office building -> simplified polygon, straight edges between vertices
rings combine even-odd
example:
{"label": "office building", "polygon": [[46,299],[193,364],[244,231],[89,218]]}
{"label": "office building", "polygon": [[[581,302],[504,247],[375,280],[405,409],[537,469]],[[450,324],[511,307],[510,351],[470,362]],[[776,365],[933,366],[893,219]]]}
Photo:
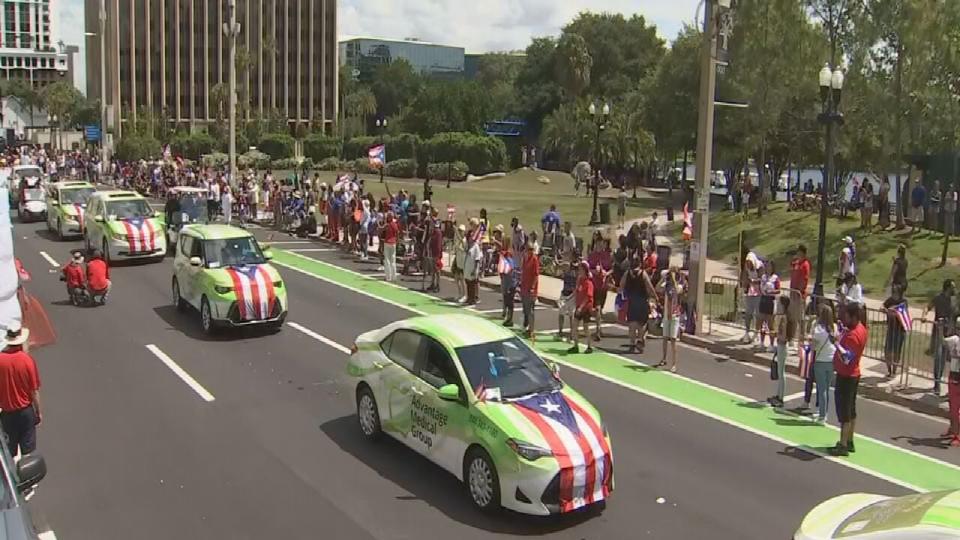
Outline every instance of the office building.
{"label": "office building", "polygon": [[[117,110],[122,117],[117,134],[128,122],[135,121],[139,110],[147,109],[180,125],[195,126],[227,118],[225,88],[229,82],[229,39],[222,30],[229,19],[228,0],[106,0],[107,88],[108,124],[115,127]],[[264,117],[275,111],[292,125],[300,123],[315,123],[331,129],[337,113],[337,0],[235,0],[240,33],[237,42],[237,80],[238,108],[248,118],[258,115]],[[100,0],[86,0],[86,25],[88,33],[97,33],[87,43],[87,95],[95,99],[101,95],[100,84]]]}
{"label": "office building", "polygon": [[355,37],[339,42],[341,64],[349,66],[355,78],[366,81],[377,65],[389,63],[397,59],[404,59],[409,62],[415,71],[420,74],[444,77],[461,77],[464,70],[464,48],[435,44],[412,39],[397,40],[363,37]]}
{"label": "office building", "polygon": [[26,80],[38,87],[67,78],[69,54],[62,42],[58,41],[56,29],[58,16],[53,7],[54,0],[10,0],[2,2],[0,13],[0,77],[4,80]]}

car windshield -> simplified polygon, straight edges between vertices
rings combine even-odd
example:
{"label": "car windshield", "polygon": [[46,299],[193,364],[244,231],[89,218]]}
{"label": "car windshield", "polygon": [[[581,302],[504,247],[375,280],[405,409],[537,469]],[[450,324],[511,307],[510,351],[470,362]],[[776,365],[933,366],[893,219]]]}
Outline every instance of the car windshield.
{"label": "car windshield", "polygon": [[17,176],[22,178],[26,177],[35,178],[40,178],[42,174],[40,169],[37,167],[29,167],[15,170],[14,173]]}
{"label": "car windshield", "polygon": [[108,216],[114,216],[120,220],[134,218],[143,218],[152,217],[153,212],[149,205],[145,200],[139,199],[131,199],[133,200],[115,201],[109,202],[106,206]]}
{"label": "car windshield", "polygon": [[44,191],[41,189],[28,189],[24,191],[24,201],[40,201],[44,200]]}
{"label": "car windshield", "polygon": [[61,189],[60,196],[62,204],[86,204],[90,196],[95,190],[92,188],[79,188],[75,189]]}
{"label": "car windshield", "polygon": [[180,199],[180,207],[181,215],[173,218],[174,222],[178,222],[207,223],[207,205],[206,200],[200,198],[194,194],[185,194]]}
{"label": "car windshield", "polygon": [[242,237],[218,240],[207,240],[203,242],[203,246],[206,263],[209,268],[263,264],[265,260],[258,245],[253,237]]}
{"label": "car windshield", "polygon": [[516,337],[505,340],[458,348],[456,351],[472,388],[476,391],[483,389],[489,399],[510,399],[559,389],[562,385],[545,362],[522,341]]}

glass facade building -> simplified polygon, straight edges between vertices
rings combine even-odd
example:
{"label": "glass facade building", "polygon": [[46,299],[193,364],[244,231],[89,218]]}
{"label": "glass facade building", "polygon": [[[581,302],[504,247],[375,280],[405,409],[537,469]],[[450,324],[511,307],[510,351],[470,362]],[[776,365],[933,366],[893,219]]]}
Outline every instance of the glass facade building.
{"label": "glass facade building", "polygon": [[463,75],[465,48],[441,45],[414,40],[395,40],[359,37],[344,40],[339,43],[339,55],[341,64],[351,66],[355,78],[366,79],[377,65],[389,63],[397,59],[403,59],[409,62],[416,72],[426,75],[459,77]]}

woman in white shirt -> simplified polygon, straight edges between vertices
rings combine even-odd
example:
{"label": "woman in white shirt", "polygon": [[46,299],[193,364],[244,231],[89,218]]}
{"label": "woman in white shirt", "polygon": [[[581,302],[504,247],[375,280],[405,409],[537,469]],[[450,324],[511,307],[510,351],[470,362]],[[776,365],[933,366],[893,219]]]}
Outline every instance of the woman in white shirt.
{"label": "woman in white shirt", "polygon": [[836,327],[833,309],[824,302],[819,308],[817,320],[811,338],[811,346],[815,355],[813,369],[817,395],[818,412],[816,418],[817,423],[824,423],[829,410],[830,387],[833,376],[833,359],[836,349],[835,345],[831,341],[831,336],[836,335]]}

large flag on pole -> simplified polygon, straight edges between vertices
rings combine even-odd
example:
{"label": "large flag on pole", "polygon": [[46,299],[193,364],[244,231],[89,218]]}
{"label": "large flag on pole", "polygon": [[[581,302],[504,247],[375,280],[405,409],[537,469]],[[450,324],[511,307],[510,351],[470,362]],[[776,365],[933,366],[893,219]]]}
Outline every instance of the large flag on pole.
{"label": "large flag on pole", "polygon": [[381,144],[372,147],[368,150],[368,154],[369,160],[371,166],[377,168],[382,167],[385,163],[385,145]]}

